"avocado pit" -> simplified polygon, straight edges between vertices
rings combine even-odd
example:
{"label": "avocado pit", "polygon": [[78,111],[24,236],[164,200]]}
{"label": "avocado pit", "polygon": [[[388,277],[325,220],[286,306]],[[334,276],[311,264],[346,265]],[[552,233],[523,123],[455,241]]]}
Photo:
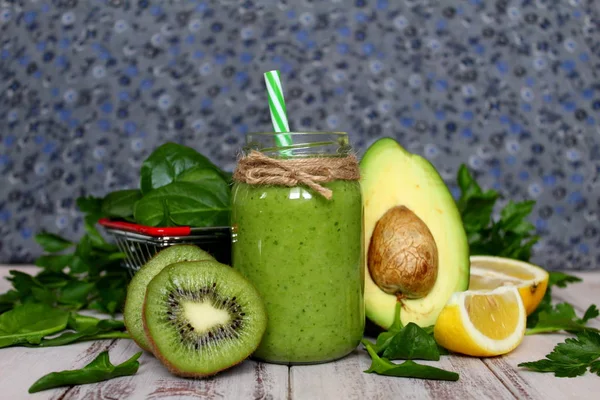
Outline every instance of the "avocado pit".
{"label": "avocado pit", "polygon": [[368,251],[367,262],[369,272],[374,282],[386,293],[396,295],[399,299],[406,298],[414,299],[426,296],[435,284],[438,272],[438,250],[434,238],[426,224],[410,210],[404,206],[395,206],[387,211],[378,221],[372,234]]}

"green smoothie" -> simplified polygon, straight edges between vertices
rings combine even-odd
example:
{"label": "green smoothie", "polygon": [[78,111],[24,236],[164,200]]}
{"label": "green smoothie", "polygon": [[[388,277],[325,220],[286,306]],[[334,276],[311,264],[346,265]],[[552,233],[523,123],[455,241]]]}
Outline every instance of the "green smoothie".
{"label": "green smoothie", "polygon": [[268,326],[260,346],[254,354],[255,358],[277,363],[310,363],[330,361],[344,356],[356,348],[362,338],[365,320],[363,300],[362,233],[362,206],[359,182],[338,180],[322,185],[333,190],[333,198],[328,200],[309,189],[302,187],[251,186],[243,183],[235,183],[233,190],[232,223],[234,232],[233,255],[233,266],[253,282],[265,301],[268,318]]}

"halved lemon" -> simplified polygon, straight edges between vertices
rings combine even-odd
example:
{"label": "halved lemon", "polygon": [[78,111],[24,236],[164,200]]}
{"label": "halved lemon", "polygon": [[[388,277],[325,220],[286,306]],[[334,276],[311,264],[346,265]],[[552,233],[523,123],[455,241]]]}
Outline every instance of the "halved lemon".
{"label": "halved lemon", "polygon": [[455,292],[441,312],[434,327],[434,338],[442,346],[453,352],[479,357],[494,356],[508,353],[517,347],[523,339],[526,326],[526,315],[523,302],[516,287],[512,286],[504,286],[491,290]]}
{"label": "halved lemon", "polygon": [[547,271],[535,265],[525,262],[508,258],[492,256],[471,256],[470,261],[471,265],[469,290],[492,290],[498,287],[507,286],[515,286],[519,291],[525,307],[527,315],[531,314],[537,307],[543,298],[547,288],[549,276]]}

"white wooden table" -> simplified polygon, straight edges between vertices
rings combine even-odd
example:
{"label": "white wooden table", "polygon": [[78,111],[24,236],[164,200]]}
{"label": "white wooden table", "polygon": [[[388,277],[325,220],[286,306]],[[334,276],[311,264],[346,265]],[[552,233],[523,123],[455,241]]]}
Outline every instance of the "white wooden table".
{"label": "white wooden table", "polygon": [[[336,362],[311,366],[287,366],[267,364],[247,360],[240,365],[206,380],[185,379],[172,376],[151,354],[145,353],[140,358],[141,365],[136,375],[114,379],[96,384],[59,388],[30,395],[27,391],[30,385],[41,376],[53,371],[80,368],[107,349],[114,364],[122,362],[140,350],[132,340],[109,340],[80,343],[68,346],[38,349],[19,347],[0,349],[0,399],[51,399],[55,400],[78,399],[188,399],[192,398],[255,399],[396,399],[404,398],[433,399],[600,399],[600,377],[590,374],[575,378],[557,378],[550,374],[530,372],[516,366],[521,362],[540,359],[552,350],[555,345],[565,339],[565,334],[528,336],[516,350],[506,356],[484,359],[451,355],[444,358],[438,363],[429,363],[460,373],[460,379],[456,382],[433,381],[379,376],[362,372],[370,366],[370,359],[362,346],[347,357]],[[555,290],[555,299],[570,302],[581,312],[591,303],[600,303],[600,273],[579,273],[584,281],[563,290]],[[0,279],[0,294],[9,288],[8,282]],[[8,267],[0,266],[0,277],[7,276]],[[34,267],[19,267],[26,272],[35,271]],[[600,320],[595,320],[595,326],[600,328]]]}

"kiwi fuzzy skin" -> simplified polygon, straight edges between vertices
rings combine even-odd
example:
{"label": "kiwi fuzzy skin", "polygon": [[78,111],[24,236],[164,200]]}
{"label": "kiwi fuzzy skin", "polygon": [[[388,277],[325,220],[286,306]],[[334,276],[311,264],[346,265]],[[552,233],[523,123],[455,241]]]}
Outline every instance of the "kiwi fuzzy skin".
{"label": "kiwi fuzzy skin", "polygon": [[[242,355],[239,361],[232,363],[228,366],[210,373],[205,374],[198,372],[186,372],[179,369],[165,358],[160,352],[150,333],[147,322],[146,308],[147,300],[147,293],[146,291],[142,313],[142,321],[145,334],[147,340],[150,345],[150,352],[174,375],[186,378],[204,378],[213,376],[223,371],[231,368],[241,363],[251,355],[257,349],[260,342],[254,347],[246,354]],[[263,309],[266,315],[266,309],[263,303]],[[266,325],[265,328],[261,334],[261,338],[266,329]],[[186,262],[181,262],[177,264],[185,263]]]}

